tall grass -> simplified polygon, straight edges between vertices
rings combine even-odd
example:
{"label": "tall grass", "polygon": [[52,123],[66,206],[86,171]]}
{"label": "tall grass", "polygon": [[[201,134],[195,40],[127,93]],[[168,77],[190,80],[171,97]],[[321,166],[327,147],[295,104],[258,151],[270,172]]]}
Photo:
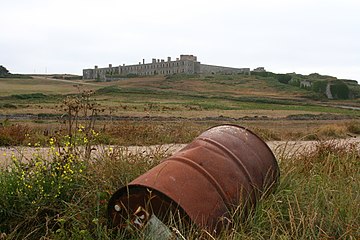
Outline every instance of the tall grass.
{"label": "tall grass", "polygon": [[336,141],[323,141],[316,144],[315,149],[311,152],[299,152],[289,155],[280,155],[281,180],[276,192],[261,201],[252,215],[248,217],[245,223],[235,224],[233,231],[223,233],[224,239],[359,239],[360,235],[360,163],[359,144],[345,143],[340,144]]}
{"label": "tall grass", "polygon": [[[106,215],[107,202],[113,192],[156,165],[169,154],[164,147],[158,147],[146,152],[139,152],[122,147],[99,147],[86,162],[82,157],[73,156],[70,152],[60,151],[56,148],[50,151],[50,161],[40,154],[35,154],[31,160],[12,159],[13,164],[0,171],[0,232],[9,239],[140,239],[144,237],[141,232],[122,232],[108,227]],[[251,214],[244,221],[242,208],[233,210],[230,227],[219,235],[213,236],[205,231],[193,230],[182,234],[190,240],[201,237],[219,239],[360,239],[360,161],[359,144],[347,142],[329,141],[319,141],[312,151],[287,154],[285,150],[276,154],[280,163],[281,177],[277,190],[260,201]]]}

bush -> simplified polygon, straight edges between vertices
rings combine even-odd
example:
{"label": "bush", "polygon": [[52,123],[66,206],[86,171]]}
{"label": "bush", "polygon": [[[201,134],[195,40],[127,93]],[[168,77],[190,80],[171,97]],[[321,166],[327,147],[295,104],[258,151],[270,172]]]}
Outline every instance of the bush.
{"label": "bush", "polygon": [[292,78],[292,76],[285,74],[276,74],[276,79],[281,83],[288,84],[289,82]]}
{"label": "bush", "polygon": [[328,82],[329,81],[324,80],[322,81],[314,81],[312,86],[312,90],[315,92],[323,94],[325,94]]}
{"label": "bush", "polygon": [[330,90],[333,97],[337,99],[348,99],[350,93],[349,88],[344,82],[340,81],[336,81],[330,85]]}

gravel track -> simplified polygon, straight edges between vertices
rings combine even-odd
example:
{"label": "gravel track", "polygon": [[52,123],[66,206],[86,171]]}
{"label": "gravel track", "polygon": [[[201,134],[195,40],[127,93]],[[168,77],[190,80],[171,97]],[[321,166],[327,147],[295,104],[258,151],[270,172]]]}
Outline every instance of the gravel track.
{"label": "gravel track", "polygon": [[[113,149],[120,148],[124,151],[134,154],[141,154],[149,156],[149,157],[158,154],[162,155],[166,154],[170,155],[180,150],[188,144],[165,144],[163,145],[141,146],[131,146],[127,147],[115,146],[97,146],[92,153],[93,156],[100,155],[105,150],[111,148]],[[266,142],[269,147],[277,157],[282,156],[290,157],[296,154],[312,151],[315,148],[317,141],[269,141]],[[11,156],[14,155],[17,159],[21,159],[26,160],[30,159],[37,154],[44,158],[48,158],[50,149],[48,148],[17,147],[0,147],[0,166],[7,166],[11,160]],[[341,139],[328,140],[336,144],[356,144],[359,151],[360,151],[360,137],[355,138]]]}

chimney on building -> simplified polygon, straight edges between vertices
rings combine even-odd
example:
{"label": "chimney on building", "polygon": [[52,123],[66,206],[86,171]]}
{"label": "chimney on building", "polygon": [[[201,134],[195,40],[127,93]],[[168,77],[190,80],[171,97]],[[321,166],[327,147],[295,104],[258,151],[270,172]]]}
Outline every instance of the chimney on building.
{"label": "chimney on building", "polygon": [[154,57],[152,60],[152,63],[156,63],[156,59]]}
{"label": "chimney on building", "polygon": [[99,66],[95,65],[95,69],[98,69],[98,67]]}
{"label": "chimney on building", "polygon": [[145,64],[145,59],[143,59],[143,64]]}
{"label": "chimney on building", "polygon": [[160,59],[157,59],[158,64],[160,61]]}
{"label": "chimney on building", "polygon": [[112,68],[112,64],[109,64],[109,68]]}
{"label": "chimney on building", "polygon": [[168,57],[167,60],[169,63],[171,61],[171,57]]}

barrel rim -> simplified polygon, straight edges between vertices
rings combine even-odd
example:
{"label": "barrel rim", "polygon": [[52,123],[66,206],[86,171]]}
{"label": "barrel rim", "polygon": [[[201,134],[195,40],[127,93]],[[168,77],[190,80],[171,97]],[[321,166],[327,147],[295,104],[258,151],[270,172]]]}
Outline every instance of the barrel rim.
{"label": "barrel rim", "polygon": [[125,194],[130,195],[130,190],[140,190],[144,189],[145,191],[149,189],[154,192],[163,200],[171,204],[174,204],[174,208],[185,214],[187,218],[191,219],[189,214],[180,206],[180,204],[175,201],[170,197],[162,192],[146,185],[140,184],[132,184],[130,183],[126,185],[117,190],[111,197],[108,202],[107,210],[107,214],[110,219],[111,215],[112,211],[113,213],[113,208],[115,201],[122,197]]}

